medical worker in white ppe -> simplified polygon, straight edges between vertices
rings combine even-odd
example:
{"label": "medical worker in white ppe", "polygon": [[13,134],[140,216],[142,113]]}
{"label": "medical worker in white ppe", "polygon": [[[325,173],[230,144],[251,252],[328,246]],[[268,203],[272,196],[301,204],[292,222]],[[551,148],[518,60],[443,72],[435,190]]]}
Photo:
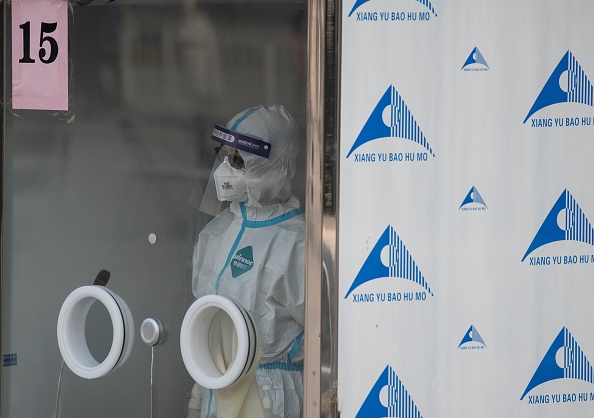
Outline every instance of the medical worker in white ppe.
{"label": "medical worker in white ppe", "polygon": [[[256,325],[259,344],[263,354],[255,376],[258,386],[271,385],[272,413],[279,417],[302,417],[303,381],[304,270],[304,216],[298,200],[291,192],[291,180],[294,176],[299,137],[293,119],[282,105],[268,107],[261,106],[248,109],[238,114],[227,123],[226,127],[216,126],[211,137],[220,144],[219,164],[215,164],[213,178],[218,200],[232,202],[202,230],[194,250],[192,290],[196,298],[212,293],[233,298],[249,311]],[[217,408],[212,391],[199,387],[195,384],[189,406],[189,416],[200,410],[200,417],[215,417]]]}

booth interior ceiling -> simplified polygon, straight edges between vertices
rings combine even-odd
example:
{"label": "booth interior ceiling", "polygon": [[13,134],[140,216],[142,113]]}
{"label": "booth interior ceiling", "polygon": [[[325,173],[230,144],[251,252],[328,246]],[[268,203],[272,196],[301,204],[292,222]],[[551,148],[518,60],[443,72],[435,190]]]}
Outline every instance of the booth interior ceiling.
{"label": "booth interior ceiling", "polygon": [[594,55],[592,51],[594,4],[575,0],[560,2],[521,1],[351,0],[342,2],[340,166],[338,399],[342,417],[558,417],[591,417],[594,413],[592,306],[594,255],[594,194],[591,187],[594,120]]}

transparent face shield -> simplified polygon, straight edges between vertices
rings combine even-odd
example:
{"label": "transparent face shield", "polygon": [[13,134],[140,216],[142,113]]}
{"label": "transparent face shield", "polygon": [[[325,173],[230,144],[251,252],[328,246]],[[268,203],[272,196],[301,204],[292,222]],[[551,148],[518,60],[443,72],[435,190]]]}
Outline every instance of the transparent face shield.
{"label": "transparent face shield", "polygon": [[235,194],[231,193],[241,182],[240,177],[246,175],[246,169],[243,157],[246,153],[268,158],[270,154],[271,144],[254,137],[232,131],[216,124],[210,137],[213,141],[214,161],[204,193],[199,207],[200,211],[209,215],[215,216],[227,207],[233,201],[247,201],[247,187],[245,199],[235,198]]}

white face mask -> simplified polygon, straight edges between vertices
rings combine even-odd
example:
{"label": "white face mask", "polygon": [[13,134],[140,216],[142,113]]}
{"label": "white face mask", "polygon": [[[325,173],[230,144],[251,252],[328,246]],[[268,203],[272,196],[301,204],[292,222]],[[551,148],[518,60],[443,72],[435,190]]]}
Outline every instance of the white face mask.
{"label": "white face mask", "polygon": [[230,164],[226,155],[224,160],[214,172],[214,180],[218,199],[222,201],[243,202],[247,200],[247,185],[245,171],[244,169],[234,169]]}

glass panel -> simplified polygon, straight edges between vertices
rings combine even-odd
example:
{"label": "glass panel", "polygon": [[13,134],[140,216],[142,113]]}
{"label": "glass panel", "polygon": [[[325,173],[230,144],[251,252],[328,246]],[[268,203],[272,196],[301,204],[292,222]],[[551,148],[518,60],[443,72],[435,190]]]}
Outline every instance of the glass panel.
{"label": "glass panel", "polygon": [[[238,404],[259,410],[269,403],[258,401],[268,384],[273,413],[278,416],[301,416],[302,372],[304,229],[305,147],[306,4],[302,3],[180,3],[166,5],[117,2],[101,6],[74,6],[70,11],[70,111],[59,113],[12,109],[5,99],[2,300],[2,417],[186,417],[202,407],[202,414]],[[221,355],[215,369],[234,369],[230,359],[246,364],[229,390],[193,390],[196,376],[187,369],[205,339],[207,353]],[[231,307],[217,305],[189,319],[185,315],[198,297],[209,294],[232,297],[234,304],[250,313],[241,328]],[[259,352],[253,337],[241,334],[250,320],[254,321]],[[250,375],[254,370],[261,395],[252,398]],[[5,75],[10,99],[11,62],[5,62]],[[236,136],[239,152],[227,143],[225,133]],[[190,353],[182,355],[180,339],[189,341]],[[244,347],[257,361],[252,364],[242,358]],[[210,138],[215,124],[219,124],[218,142]],[[257,154],[268,146],[257,139],[270,143],[268,158]],[[235,202],[220,202],[225,192]],[[10,28],[10,5],[6,5],[7,24]],[[158,342],[159,323],[165,336]],[[9,49],[11,39],[9,29],[5,40]],[[91,285],[108,279],[107,286]],[[143,323],[149,317],[159,321]]]}

